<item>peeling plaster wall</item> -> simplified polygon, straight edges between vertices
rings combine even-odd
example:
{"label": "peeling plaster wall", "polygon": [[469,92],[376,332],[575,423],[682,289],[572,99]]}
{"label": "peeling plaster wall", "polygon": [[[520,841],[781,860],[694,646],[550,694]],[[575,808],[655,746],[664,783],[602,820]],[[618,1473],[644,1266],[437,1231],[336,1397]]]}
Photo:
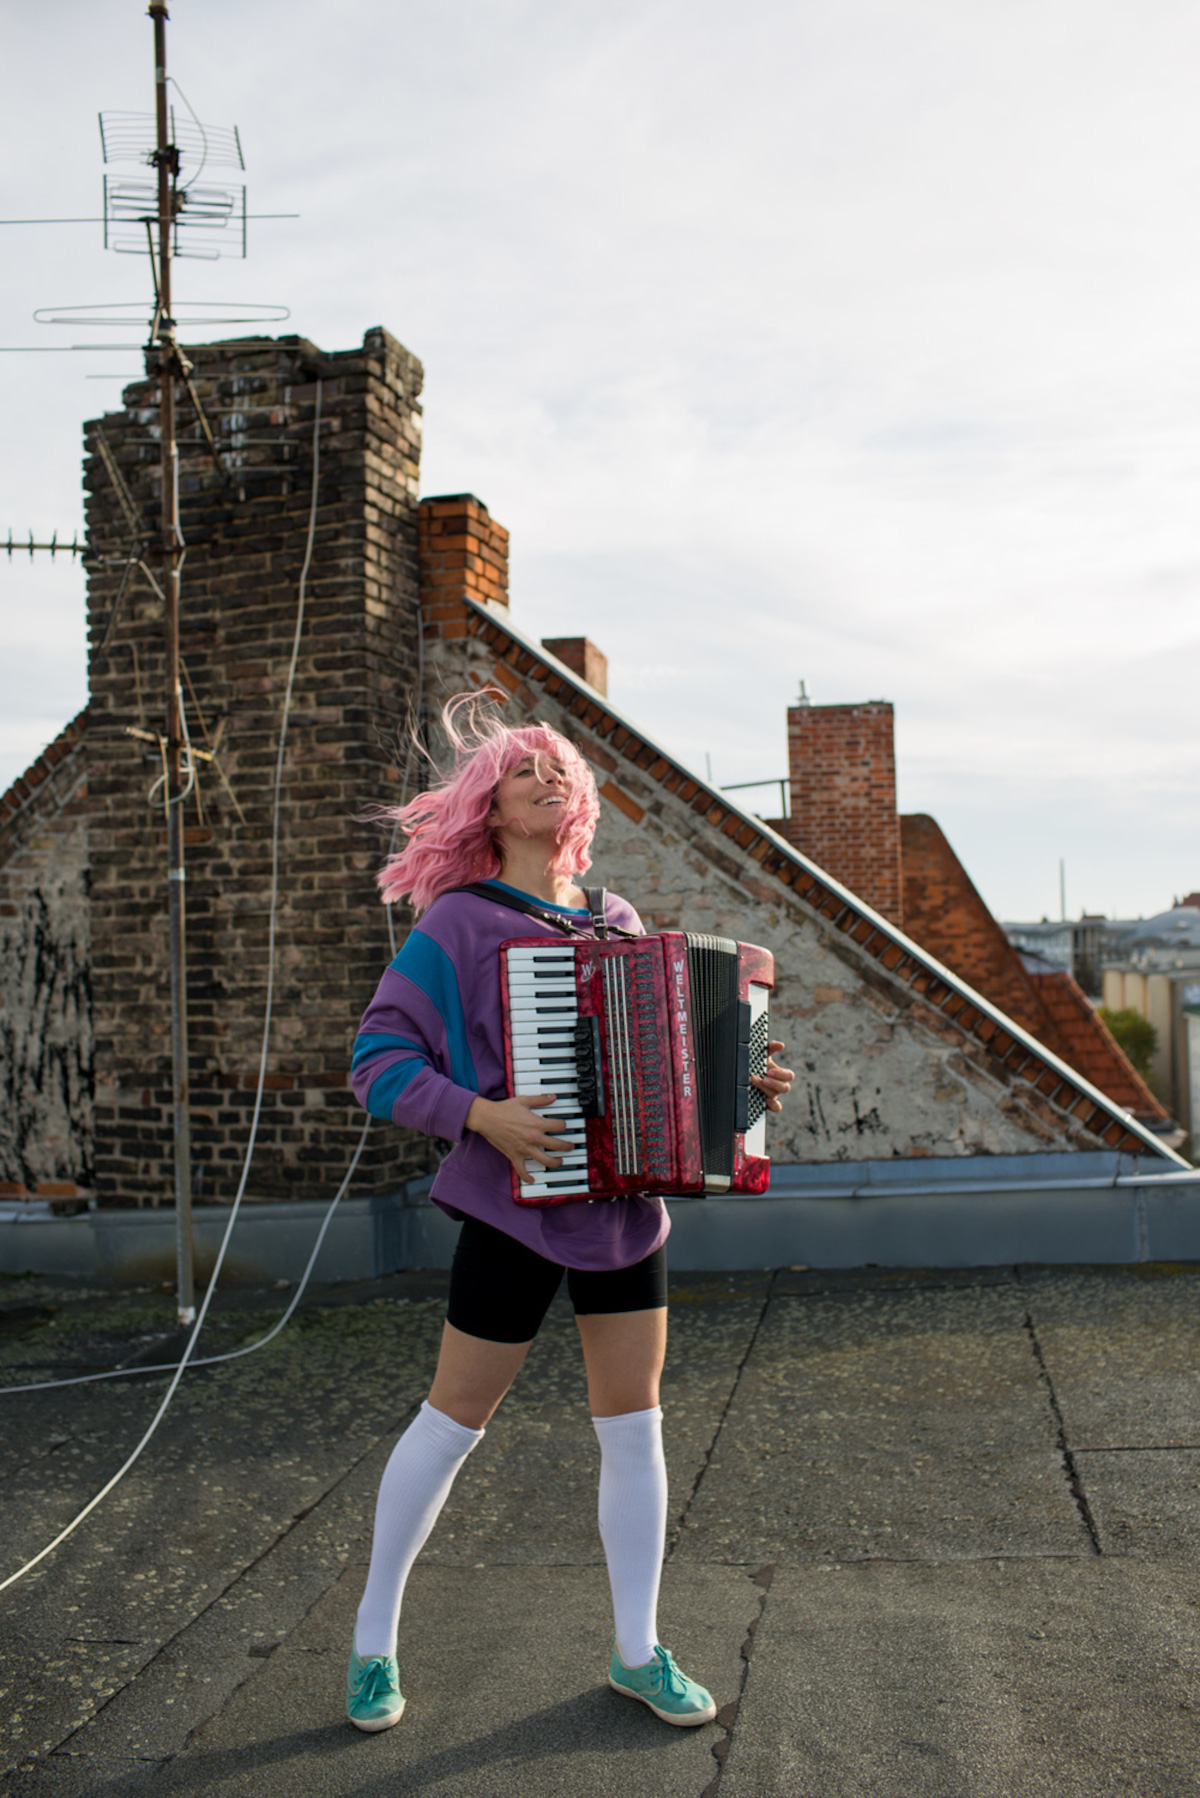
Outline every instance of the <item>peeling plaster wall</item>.
{"label": "peeling plaster wall", "polygon": [[[648,930],[675,928],[712,932],[761,943],[776,955],[778,986],[771,1015],[798,1075],[797,1089],[782,1115],[768,1119],[770,1153],[779,1162],[824,1162],[903,1157],[1007,1154],[1096,1147],[1095,1139],[1071,1132],[1027,1087],[1019,1094],[987,1064],[984,1050],[952,1028],[933,1010],[812,913],[728,838],[591,735],[548,697],[510,678],[503,683],[515,691],[506,713],[516,722],[531,713],[560,729],[592,762],[604,803],[591,875],[636,904]],[[428,697],[435,710],[450,693],[496,680],[498,671],[489,652],[476,638],[430,644]]]}
{"label": "peeling plaster wall", "polygon": [[87,825],[81,811],[87,790],[78,775],[55,815],[29,818],[6,847],[0,874],[0,1183],[12,1193],[91,1187],[93,1154],[92,1075],[93,1048],[89,968],[90,934]]}

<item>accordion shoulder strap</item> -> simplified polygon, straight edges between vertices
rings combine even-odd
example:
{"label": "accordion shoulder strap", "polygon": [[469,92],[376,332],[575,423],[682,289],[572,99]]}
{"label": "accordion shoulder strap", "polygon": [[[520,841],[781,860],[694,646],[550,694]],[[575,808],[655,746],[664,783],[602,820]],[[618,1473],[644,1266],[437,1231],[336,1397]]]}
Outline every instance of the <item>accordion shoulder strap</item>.
{"label": "accordion shoulder strap", "polygon": [[605,888],[587,887],[582,889],[590,912],[593,931],[597,938],[603,940],[609,936],[609,927],[605,910],[607,894]]}
{"label": "accordion shoulder strap", "polygon": [[[574,920],[563,915],[541,907],[519,895],[482,882],[468,884],[448,890],[469,893],[529,916],[570,936],[589,937],[593,934]],[[608,924],[604,916],[605,889],[584,889],[587,900],[595,936],[605,938],[611,934],[624,938],[632,938],[637,934]]]}
{"label": "accordion shoulder strap", "polygon": [[588,934],[571,919],[542,908],[514,893],[504,891],[481,882],[463,885],[449,890],[469,893],[506,907],[524,915],[530,916],[571,936],[583,936]]}

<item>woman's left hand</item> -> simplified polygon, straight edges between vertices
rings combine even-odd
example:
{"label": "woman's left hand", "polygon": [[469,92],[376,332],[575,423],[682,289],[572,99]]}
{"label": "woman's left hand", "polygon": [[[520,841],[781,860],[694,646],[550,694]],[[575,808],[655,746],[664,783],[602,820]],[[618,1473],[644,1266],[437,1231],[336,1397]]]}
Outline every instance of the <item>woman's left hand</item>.
{"label": "woman's left hand", "polygon": [[794,1070],[777,1065],[773,1058],[776,1052],[783,1050],[784,1044],[780,1041],[769,1041],[768,1046],[768,1060],[766,1072],[761,1076],[752,1076],[752,1083],[766,1096],[768,1111],[779,1112],[782,1108],[782,1098],[788,1093],[795,1078]]}

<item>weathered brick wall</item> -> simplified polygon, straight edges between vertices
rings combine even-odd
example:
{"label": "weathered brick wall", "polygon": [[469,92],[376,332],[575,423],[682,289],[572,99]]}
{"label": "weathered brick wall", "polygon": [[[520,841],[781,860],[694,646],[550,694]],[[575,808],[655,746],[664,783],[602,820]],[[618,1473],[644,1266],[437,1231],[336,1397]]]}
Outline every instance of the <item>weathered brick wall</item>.
{"label": "weathered brick wall", "polygon": [[852,705],[801,705],[787,709],[791,818],[781,829],[797,848],[888,919],[903,925],[903,894],[899,824],[897,819],[893,706],[879,701]]}
{"label": "weathered brick wall", "polygon": [[91,1192],[93,1154],[92,1027],[90,1010],[87,794],[84,714],[72,723],[0,801],[0,1195],[83,1203]]}
{"label": "weathered brick wall", "polygon": [[[381,841],[363,808],[394,797],[416,672],[420,364],[383,330],[368,331],[361,349],[326,356],[301,338],[240,340],[189,349],[197,388],[234,478],[222,486],[181,394],[181,512],[186,551],[180,627],[190,727],[198,741],[216,740],[230,791],[206,768],[185,816],[195,1194],[228,1200],[237,1183],[254,1095],[266,991],[272,801],[277,735],[307,535],[318,375],[324,382],[316,530],[283,785],[275,1018],[265,1103],[249,1197],[276,1198],[326,1195],[340,1180],[362,1123],[346,1084],[347,1056],[359,1015],[389,954],[384,917],[370,890]],[[160,1204],[172,1194],[167,919],[163,814],[147,795],[158,771],[156,752],[121,735],[125,725],[158,725],[162,716],[162,606],[147,579],[135,576],[102,651],[122,573],[116,562],[93,566],[89,597],[92,650],[92,925],[96,1055],[96,1185],[102,1203]],[[97,440],[101,431],[140,512],[153,529],[159,516],[158,384],[155,368],[125,392],[123,410],[87,425],[88,528],[93,554],[120,557],[130,534]],[[383,1186],[427,1165],[427,1144],[397,1131],[374,1131],[355,1187]]]}

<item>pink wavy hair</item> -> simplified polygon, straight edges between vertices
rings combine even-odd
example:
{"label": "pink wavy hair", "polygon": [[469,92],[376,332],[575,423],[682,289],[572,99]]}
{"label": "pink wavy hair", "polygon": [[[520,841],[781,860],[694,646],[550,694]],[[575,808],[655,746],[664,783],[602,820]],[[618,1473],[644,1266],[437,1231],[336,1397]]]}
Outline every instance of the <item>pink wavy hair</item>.
{"label": "pink wavy hair", "polygon": [[486,692],[455,695],[442,710],[442,724],[455,760],[449,776],[401,807],[383,809],[378,816],[393,820],[408,840],[402,850],[390,856],[377,877],[384,903],[409,897],[416,912],[422,913],[439,895],[452,888],[501,875],[503,862],[489,821],[498,784],[504,775],[528,757],[553,759],[564,768],[568,800],[556,836],[560,848],[551,865],[559,875],[582,873],[591,865],[590,847],[601,809],[592,772],[572,744],[546,724],[508,727],[495,715]]}

